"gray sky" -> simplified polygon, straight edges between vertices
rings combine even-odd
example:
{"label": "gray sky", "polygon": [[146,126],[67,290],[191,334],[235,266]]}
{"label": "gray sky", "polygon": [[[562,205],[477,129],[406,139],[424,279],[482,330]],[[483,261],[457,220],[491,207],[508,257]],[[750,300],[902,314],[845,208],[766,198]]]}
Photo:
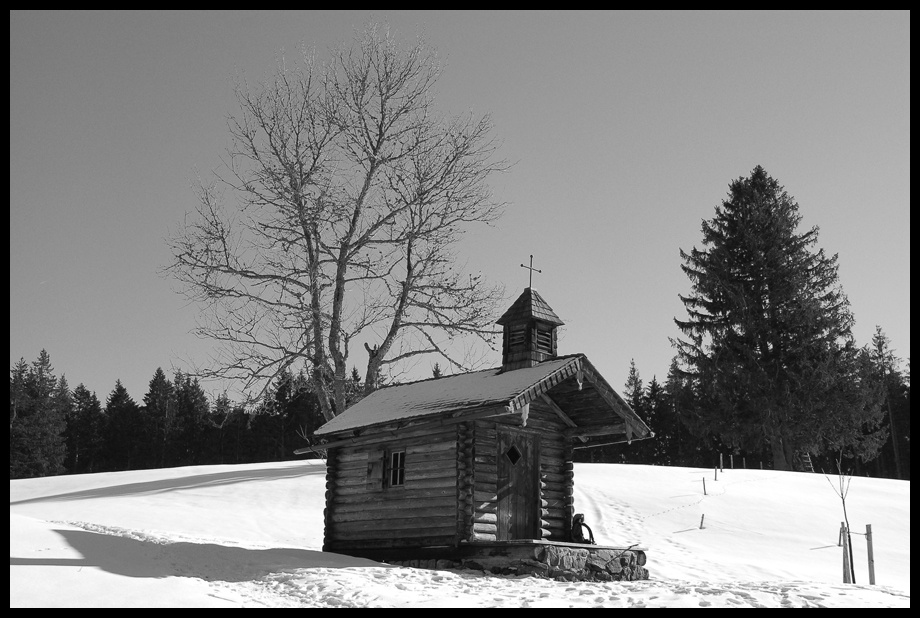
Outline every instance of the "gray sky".
{"label": "gray sky", "polygon": [[[10,12],[10,364],[47,349],[57,372],[105,397],[120,378],[136,401],[142,398],[155,369],[205,361],[212,344],[190,335],[197,313],[157,271],[170,260],[165,239],[195,202],[190,179],[217,168],[228,141],[225,117],[234,111],[232,85],[237,74],[255,81],[269,76],[280,54],[295,55],[301,42],[314,47],[322,60],[329,46],[345,40],[370,17],[386,21],[399,37],[424,33],[447,63],[438,91],[438,108],[451,113],[491,113],[503,156],[515,165],[492,183],[497,196],[510,204],[498,227],[470,233],[461,250],[470,270],[506,285],[510,304],[527,284],[527,272],[518,265],[535,255],[535,287],[565,323],[560,353],[584,352],[614,386],[621,388],[633,357],[644,380],[663,379],[674,352],[667,338],[679,335],[672,318],[686,315],[677,295],[689,291],[678,252],[701,244],[700,222],[713,216],[731,181],[761,165],[799,202],[804,226],[820,226],[819,246],[839,257],[841,282],[851,301],[858,344],[866,344],[880,324],[900,357],[910,357],[910,12],[844,13],[399,12],[384,14],[346,11],[273,13],[116,13]],[[361,368],[365,353],[355,348],[351,356]],[[417,377],[431,375],[426,361]]]}

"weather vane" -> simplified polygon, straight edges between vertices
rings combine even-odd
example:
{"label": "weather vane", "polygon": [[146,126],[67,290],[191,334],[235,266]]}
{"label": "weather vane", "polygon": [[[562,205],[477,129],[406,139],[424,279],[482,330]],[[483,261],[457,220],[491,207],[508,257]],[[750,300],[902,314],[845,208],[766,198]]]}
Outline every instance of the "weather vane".
{"label": "weather vane", "polygon": [[542,274],[542,270],[533,268],[532,263],[533,265],[533,256],[531,253],[530,258],[530,266],[522,264],[520,266],[529,270],[529,288],[532,288],[532,275],[534,271]]}

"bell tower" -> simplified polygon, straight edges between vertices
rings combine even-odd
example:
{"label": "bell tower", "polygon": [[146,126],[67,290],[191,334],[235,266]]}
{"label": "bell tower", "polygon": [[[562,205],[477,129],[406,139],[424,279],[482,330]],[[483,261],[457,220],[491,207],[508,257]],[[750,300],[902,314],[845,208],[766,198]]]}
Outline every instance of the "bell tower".
{"label": "bell tower", "polygon": [[503,326],[502,372],[533,366],[545,360],[557,357],[557,327],[564,324],[539,294],[529,286],[496,323]]}

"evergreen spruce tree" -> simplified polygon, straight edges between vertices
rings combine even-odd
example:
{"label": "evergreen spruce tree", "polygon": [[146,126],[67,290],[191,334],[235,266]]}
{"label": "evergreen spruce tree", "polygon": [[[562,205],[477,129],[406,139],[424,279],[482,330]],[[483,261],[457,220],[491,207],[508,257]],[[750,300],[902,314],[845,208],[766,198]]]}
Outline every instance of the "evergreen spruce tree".
{"label": "evergreen spruce tree", "polygon": [[[646,407],[644,384],[633,359],[631,359],[627,380],[624,386],[624,398],[636,414],[654,431],[653,427],[649,424],[648,411]],[[613,445],[614,449],[607,451],[615,454],[616,459],[605,458],[605,461],[627,461],[631,463],[651,463],[651,444],[649,439],[627,445]]]}
{"label": "evergreen spruce tree", "polygon": [[53,437],[49,446],[49,456],[54,462],[55,474],[60,474],[66,471],[64,464],[67,454],[66,433],[67,419],[74,413],[74,402],[73,393],[70,389],[66,378],[63,374],[58,380],[53,395],[53,412],[55,427]]}
{"label": "evergreen spruce tree", "polygon": [[728,197],[702,227],[704,250],[681,251],[682,268],[692,283],[692,294],[680,297],[687,311],[687,319],[675,321],[686,339],[675,340],[683,370],[696,386],[694,409],[697,433],[718,435],[728,447],[756,452],[769,448],[775,469],[792,469],[799,453],[841,449],[863,458],[871,455],[872,444],[863,438],[876,430],[880,408],[870,389],[863,383],[858,349],[854,345],[851,332],[853,320],[847,299],[838,282],[837,258],[817,248],[818,228],[799,232],[800,217],[798,204],[758,165],[748,178],[740,178],[730,184]]}
{"label": "evergreen spruce tree", "polygon": [[175,424],[174,437],[172,441],[175,448],[174,453],[174,459],[171,465],[196,465],[201,463],[204,450],[202,444],[207,432],[209,412],[209,402],[197,379],[177,372],[173,382],[176,401]]}
{"label": "evergreen spruce tree", "polygon": [[67,445],[67,456],[65,467],[73,474],[97,472],[104,446],[105,417],[102,411],[101,404],[96,395],[90,391],[81,383],[73,390],[73,406],[71,414],[67,416],[65,436]]}
{"label": "evergreen spruce tree", "polygon": [[120,380],[116,380],[116,386],[107,398],[105,410],[106,419],[105,442],[106,469],[119,471],[139,469],[143,450],[147,447],[144,443],[146,436],[142,426],[143,417],[139,406],[130,396]]}
{"label": "evergreen spruce tree", "polygon": [[[895,355],[890,345],[890,341],[880,326],[876,326],[869,352],[877,378],[882,385],[884,413],[887,417],[889,439],[878,459],[884,459],[880,466],[883,470],[882,474],[904,480],[902,452],[904,433],[899,426],[901,403],[905,397],[906,389],[903,377],[899,370],[900,361]],[[885,470],[890,462],[891,470]]]}
{"label": "evergreen spruce tree", "polygon": [[251,454],[251,439],[248,420],[250,416],[242,406],[235,406],[224,392],[217,397],[209,415],[210,456],[213,463],[230,464],[247,463],[253,461]]}
{"label": "evergreen spruce tree", "polygon": [[64,418],[69,400],[69,393],[65,380],[59,381],[55,378],[48,351],[42,350],[37,360],[29,366],[22,360],[11,369],[10,391],[10,478],[28,478],[58,474],[63,471],[63,462],[66,453],[63,434],[65,426]]}
{"label": "evergreen spruce tree", "polygon": [[646,412],[646,423],[655,435],[642,443],[646,450],[646,463],[658,465],[672,465],[669,454],[670,430],[665,424],[668,419],[669,408],[667,394],[664,388],[657,380],[655,375],[646,388],[644,396],[644,404]]}
{"label": "evergreen spruce tree", "polygon": [[175,424],[175,417],[176,403],[174,387],[162,369],[158,367],[149,383],[148,391],[144,397],[144,419],[145,433],[150,444],[150,449],[145,449],[150,455],[149,467],[165,467],[169,465],[168,457],[170,453],[169,443]]}

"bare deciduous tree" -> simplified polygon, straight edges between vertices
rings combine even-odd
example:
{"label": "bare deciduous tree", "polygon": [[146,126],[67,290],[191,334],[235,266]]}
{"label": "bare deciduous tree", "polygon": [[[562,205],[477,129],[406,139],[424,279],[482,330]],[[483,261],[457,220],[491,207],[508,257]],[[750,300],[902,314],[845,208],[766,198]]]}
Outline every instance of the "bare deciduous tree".
{"label": "bare deciduous tree", "polygon": [[456,368],[467,368],[471,359],[458,352],[453,340],[468,335],[488,343],[493,333],[492,319],[503,290],[457,268],[454,248],[469,224],[493,222],[502,213],[487,185],[489,175],[508,166],[496,160],[490,118],[444,117],[435,113],[432,91],[441,70],[435,53],[422,39],[404,48],[383,27],[371,24],[348,46],[334,49],[329,62],[321,65],[307,51],[293,68],[281,61],[271,81],[252,88],[243,81],[235,88],[240,110],[228,120],[232,142],[223,170],[213,182],[198,182],[197,209],[169,239],[174,258],[167,270],[181,283],[184,295],[204,305],[197,333],[221,343],[205,376],[243,380],[245,391],[256,399],[278,374],[295,364],[304,363],[327,420],[345,409],[349,344],[358,337],[376,343],[367,346],[366,389],[372,390],[381,368],[421,354],[436,353]]}

